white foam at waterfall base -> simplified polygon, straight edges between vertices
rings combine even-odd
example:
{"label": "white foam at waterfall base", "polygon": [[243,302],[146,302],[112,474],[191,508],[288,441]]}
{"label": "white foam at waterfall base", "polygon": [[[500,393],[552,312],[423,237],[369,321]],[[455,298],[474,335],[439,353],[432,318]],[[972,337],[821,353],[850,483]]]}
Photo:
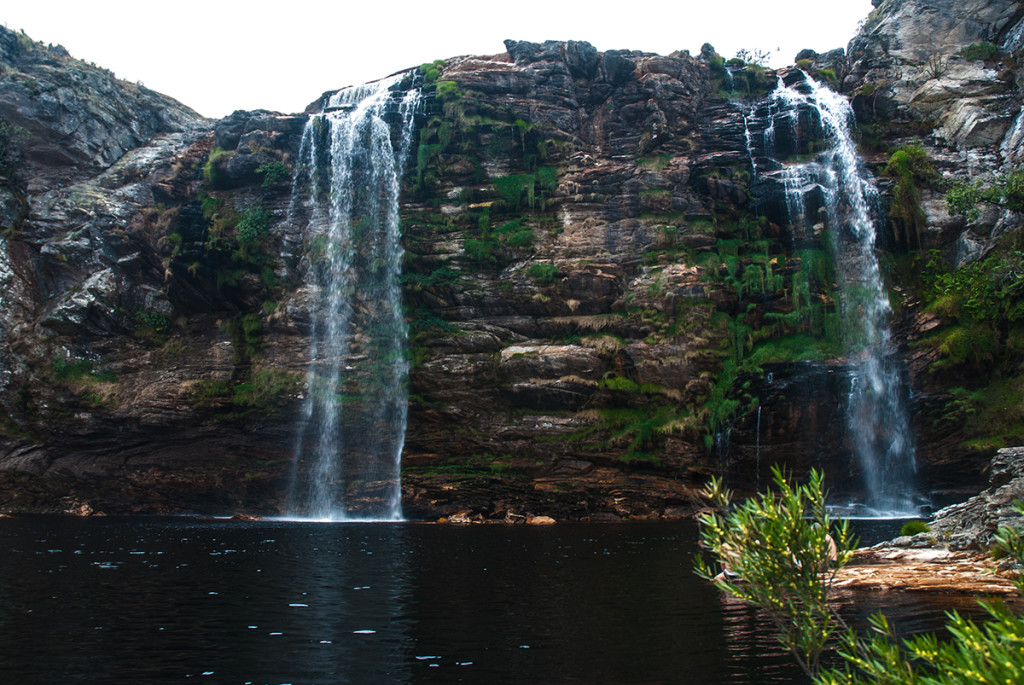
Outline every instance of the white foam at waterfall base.
{"label": "white foam at waterfall base", "polygon": [[798,108],[811,108],[818,114],[828,147],[812,161],[788,166],[782,175],[790,220],[808,236],[813,228],[806,217],[808,193],[819,188],[824,196],[828,226],[834,238],[835,260],[839,281],[840,308],[843,319],[852,382],[847,402],[847,429],[854,455],[864,475],[865,510],[888,516],[903,515],[916,511],[916,465],[905,399],[908,390],[900,374],[888,324],[891,312],[875,251],[876,225],[873,215],[878,205],[878,192],[860,158],[850,131],[854,116],[848,100],[807,76],[799,89],[780,83],[772,97],[778,108],[769,108],[772,117],[765,135],[766,145],[773,144],[776,126],[795,127]]}
{"label": "white foam at waterfall base", "polygon": [[344,89],[330,97],[324,112],[310,116],[304,129],[290,207],[290,221],[304,227],[305,256],[302,263],[310,317],[310,356],[302,414],[297,436],[287,511],[289,517],[315,521],[401,521],[400,461],[406,425],[407,332],[402,314],[399,282],[402,254],[399,227],[399,197],[402,168],[410,146],[420,92],[399,90],[400,82],[411,75],[401,74],[375,83]]}

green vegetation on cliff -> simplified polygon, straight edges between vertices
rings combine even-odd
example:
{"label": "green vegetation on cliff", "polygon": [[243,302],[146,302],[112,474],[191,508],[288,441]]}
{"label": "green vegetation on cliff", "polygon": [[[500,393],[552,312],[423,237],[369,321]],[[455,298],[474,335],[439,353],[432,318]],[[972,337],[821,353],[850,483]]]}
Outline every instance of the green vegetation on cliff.
{"label": "green vegetation on cliff", "polygon": [[959,53],[963,58],[970,61],[983,60],[989,60],[1000,54],[1000,49],[995,45],[987,41],[980,41],[972,44],[961,49]]}
{"label": "green vegetation on cliff", "polygon": [[1024,442],[1024,369],[1020,366],[1024,355],[1024,236],[1009,234],[985,259],[952,268],[937,250],[913,258],[919,278],[918,292],[926,314],[936,318],[938,324],[914,345],[934,357],[928,369],[954,387],[947,389],[950,398],[943,419],[963,428],[968,447],[986,450]]}
{"label": "green vegetation on cliff", "polygon": [[271,188],[276,185],[283,183],[290,180],[292,172],[289,166],[282,161],[276,160],[259,165],[255,173],[263,175],[262,188]]}
{"label": "green vegetation on cliff", "polygon": [[216,189],[221,188],[224,183],[223,177],[217,168],[227,161],[233,155],[232,151],[214,147],[211,151],[203,167],[202,174],[202,178],[205,184],[210,187]]}
{"label": "green vegetation on cliff", "polygon": [[742,49],[737,56],[727,61],[720,55],[716,53],[711,57],[708,63],[712,81],[712,92],[720,96],[733,99],[748,98],[755,98],[770,92],[775,88],[775,81],[765,67],[763,55],[754,54]]}
{"label": "green vegetation on cliff", "polygon": [[953,182],[945,194],[947,210],[950,215],[963,215],[968,222],[978,220],[982,210],[982,204],[995,205],[1003,204],[1009,209],[1016,212],[1024,212],[1024,170],[1018,169],[997,176],[991,184],[985,184],[980,181],[971,182],[961,179]]}
{"label": "green vegetation on cliff", "polygon": [[909,249],[921,246],[921,234],[926,224],[924,212],[921,207],[921,186],[935,182],[938,176],[923,147],[917,144],[900,146],[891,155],[883,173],[895,181],[891,197],[889,216],[894,239],[899,246]]}
{"label": "green vegetation on cliff", "polygon": [[[550,228],[552,218],[546,212],[546,200],[557,184],[558,169],[546,162],[562,143],[546,136],[543,130],[517,116],[511,108],[495,104],[490,98],[471,90],[463,90],[456,81],[443,79],[444,61],[437,61],[421,66],[426,104],[426,121],[417,129],[414,181],[411,188],[413,197],[428,205],[423,212],[405,215],[405,224],[427,227],[438,233],[460,233],[465,257],[464,262],[445,266],[457,270],[493,270],[528,254],[535,241],[536,231]],[[462,189],[457,197],[446,198],[450,204],[441,211],[440,188],[457,184]],[[413,273],[419,273],[417,244],[410,244],[406,268]],[[489,172],[484,165],[485,160],[503,171],[497,173]],[[418,278],[417,285],[429,285]]]}
{"label": "green vegetation on cliff", "polygon": [[718,240],[716,251],[703,253],[696,260],[705,268],[704,281],[718,285],[731,295],[731,310],[719,310],[712,321],[723,331],[728,350],[703,409],[707,423],[704,446],[710,450],[714,435],[733,418],[756,409],[758,399],[748,391],[751,379],[762,377],[765,364],[801,361],[819,361],[840,355],[841,327],[835,299],[836,276],[830,255],[822,249],[802,249],[789,254],[776,242],[762,237],[759,223],[745,219],[732,224],[720,223]]}

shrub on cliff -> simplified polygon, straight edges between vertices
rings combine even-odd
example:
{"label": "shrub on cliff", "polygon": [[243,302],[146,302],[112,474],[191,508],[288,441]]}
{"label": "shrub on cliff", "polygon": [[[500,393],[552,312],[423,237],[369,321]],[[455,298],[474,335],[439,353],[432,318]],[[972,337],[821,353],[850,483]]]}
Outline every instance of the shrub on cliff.
{"label": "shrub on cliff", "polygon": [[1024,170],[1016,169],[996,177],[992,183],[984,184],[980,181],[971,182],[964,179],[958,179],[949,186],[945,195],[947,212],[950,216],[963,215],[968,222],[976,221],[981,216],[982,204],[1001,205],[1015,212],[1024,212]]}
{"label": "shrub on cliff", "polygon": [[917,344],[936,348],[941,358],[932,364],[932,370],[965,365],[990,373],[994,371],[1012,372],[1024,347],[1024,252],[1018,238],[1010,236],[984,259],[951,269],[939,251],[930,252],[921,271],[921,294],[926,310],[939,316],[944,325]]}
{"label": "shrub on cliff", "polygon": [[902,536],[911,536],[932,531],[929,525],[923,521],[917,519],[908,521],[901,527],[900,534]]}
{"label": "shrub on cliff", "polygon": [[926,219],[921,204],[921,186],[929,184],[936,180],[937,174],[923,147],[919,145],[904,145],[892,153],[883,173],[896,181],[892,191],[889,215],[893,229],[895,240],[909,248],[920,245],[921,233],[926,226]]}
{"label": "shrub on cliff", "polygon": [[993,188],[986,188],[978,181],[973,183],[961,180],[955,182],[947,189],[945,197],[947,212],[950,216],[963,215],[968,222],[972,222],[978,219],[981,213],[980,202],[998,202],[998,193],[993,193]]}
{"label": "shrub on cliff", "polygon": [[215,188],[220,188],[224,184],[218,168],[225,163],[234,155],[234,151],[225,150],[215,146],[212,148],[208,158],[202,169],[202,177],[203,181],[208,187]]}
{"label": "shrub on cliff", "polygon": [[236,229],[238,242],[244,246],[251,247],[256,245],[269,234],[270,214],[260,205],[254,205],[242,210]]}
{"label": "shrub on cliff", "polygon": [[275,160],[261,165],[256,169],[256,173],[264,175],[261,187],[266,188],[270,188],[287,181],[291,179],[291,171],[287,164],[279,160]]}
{"label": "shrub on cliff", "polygon": [[550,264],[537,263],[531,265],[527,270],[527,275],[534,279],[539,284],[548,284],[552,283],[556,280],[558,272],[557,266]]}
{"label": "shrub on cliff", "polygon": [[422,64],[419,68],[419,72],[423,77],[425,84],[430,85],[436,83],[445,65],[445,60],[436,60],[432,62]]}
{"label": "shrub on cliff", "polygon": [[959,54],[966,60],[972,61],[983,60],[989,60],[999,54],[999,48],[991,43],[986,41],[974,43],[960,50]]}

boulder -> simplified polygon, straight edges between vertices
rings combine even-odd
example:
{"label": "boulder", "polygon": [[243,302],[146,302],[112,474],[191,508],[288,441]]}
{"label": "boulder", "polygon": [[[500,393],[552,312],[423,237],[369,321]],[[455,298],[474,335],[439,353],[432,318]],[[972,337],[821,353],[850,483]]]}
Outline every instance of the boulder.
{"label": "boulder", "polygon": [[461,524],[463,525],[473,523],[473,512],[470,510],[464,510],[455,513],[448,517],[447,516],[446,522],[452,524]]}
{"label": "boulder", "polygon": [[543,516],[538,516],[528,517],[526,523],[529,525],[552,525],[556,523],[555,519],[551,517],[542,515]]}
{"label": "boulder", "polygon": [[992,459],[989,472],[989,487],[978,495],[962,503],[949,506],[935,513],[930,523],[933,533],[942,537],[952,549],[988,549],[999,527],[1009,525],[1024,525],[1024,519],[1013,504],[1024,499],[1024,447],[1001,448]]}

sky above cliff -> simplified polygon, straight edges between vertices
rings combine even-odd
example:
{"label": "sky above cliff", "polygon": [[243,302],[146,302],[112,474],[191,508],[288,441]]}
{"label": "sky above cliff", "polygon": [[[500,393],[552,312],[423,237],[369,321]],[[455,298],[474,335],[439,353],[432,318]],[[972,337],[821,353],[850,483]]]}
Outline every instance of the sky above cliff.
{"label": "sky above cliff", "polygon": [[696,55],[705,41],[729,58],[742,49],[770,52],[772,66],[791,65],[797,52],[806,47],[822,52],[845,45],[872,8],[870,0],[848,0],[825,4],[796,0],[736,0],[716,2],[686,0],[613,3],[548,0],[519,0],[514,3],[487,3],[476,0],[358,2],[330,3],[302,0],[280,3],[180,0],[171,4],[116,0],[73,1],[15,2],[0,10],[0,21],[11,30],[23,30],[35,40],[62,45],[74,56],[112,70],[121,79],[139,81],[211,117],[225,116],[235,109],[269,109],[284,112],[299,112],[325,91],[371,80],[432,60],[467,54],[503,54],[505,38],[538,42],[548,39],[588,41],[600,50],[629,49],[665,54],[687,49]]}

